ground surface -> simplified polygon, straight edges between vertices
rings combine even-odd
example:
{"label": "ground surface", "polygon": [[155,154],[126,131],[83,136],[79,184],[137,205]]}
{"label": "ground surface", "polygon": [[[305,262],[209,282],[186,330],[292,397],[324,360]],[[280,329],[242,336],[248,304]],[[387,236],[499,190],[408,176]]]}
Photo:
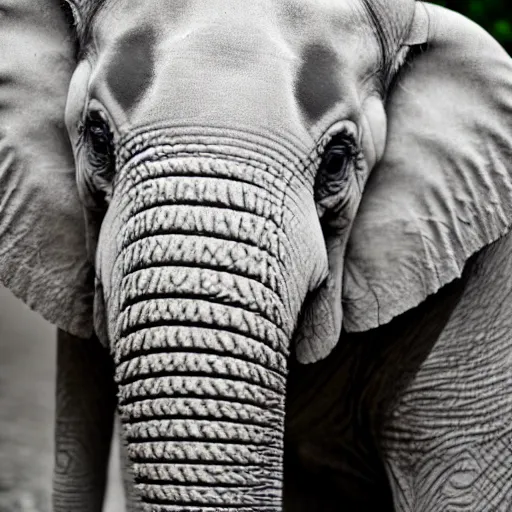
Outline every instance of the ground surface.
{"label": "ground surface", "polygon": [[[32,312],[6,290],[0,286],[0,512],[49,512],[52,468],[55,352],[55,329]],[[119,477],[117,447],[113,454],[111,468],[111,483],[104,512],[124,512],[121,482]]]}

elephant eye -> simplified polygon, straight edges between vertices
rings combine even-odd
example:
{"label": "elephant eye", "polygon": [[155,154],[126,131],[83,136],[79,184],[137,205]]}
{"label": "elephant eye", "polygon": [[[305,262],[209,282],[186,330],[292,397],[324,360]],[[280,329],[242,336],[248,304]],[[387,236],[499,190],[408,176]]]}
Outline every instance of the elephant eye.
{"label": "elephant eye", "polygon": [[84,136],[87,147],[87,156],[91,170],[95,173],[99,173],[105,177],[113,175],[114,164],[113,145],[113,136],[106,120],[100,112],[93,111],[89,113],[84,126]]}
{"label": "elephant eye", "polygon": [[77,167],[80,199],[88,208],[96,210],[104,210],[109,203],[111,197],[115,172],[115,158],[112,132],[104,114],[96,110],[91,110],[85,119],[78,127],[79,135],[77,146],[78,154]]}
{"label": "elephant eye", "polygon": [[343,179],[346,173],[351,154],[348,152],[346,146],[335,144],[328,148],[324,160],[324,172],[333,179]]}
{"label": "elephant eye", "polygon": [[317,174],[315,188],[316,199],[319,200],[332,196],[340,192],[346,184],[354,155],[356,151],[353,142],[346,137],[340,135],[331,140],[324,150],[323,160],[320,168]]}

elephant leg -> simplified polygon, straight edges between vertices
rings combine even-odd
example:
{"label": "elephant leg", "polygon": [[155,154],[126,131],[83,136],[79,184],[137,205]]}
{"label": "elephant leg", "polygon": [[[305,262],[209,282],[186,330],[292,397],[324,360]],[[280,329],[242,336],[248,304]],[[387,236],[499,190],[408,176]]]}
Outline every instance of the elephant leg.
{"label": "elephant leg", "polygon": [[512,281],[508,276],[512,275],[512,262],[509,255],[512,244],[509,236],[483,251],[470,268],[466,289],[433,347],[390,411],[388,422],[383,432],[383,447],[386,467],[393,491],[397,512],[427,512],[465,510],[474,512],[495,511],[508,511],[512,502],[512,319],[510,312],[512,305]]}
{"label": "elephant leg", "polygon": [[116,389],[113,379],[112,363],[108,354],[96,339],[82,340],[59,330],[57,338],[57,380],[54,482],[53,507],[54,512],[101,512],[104,499],[116,401]]}

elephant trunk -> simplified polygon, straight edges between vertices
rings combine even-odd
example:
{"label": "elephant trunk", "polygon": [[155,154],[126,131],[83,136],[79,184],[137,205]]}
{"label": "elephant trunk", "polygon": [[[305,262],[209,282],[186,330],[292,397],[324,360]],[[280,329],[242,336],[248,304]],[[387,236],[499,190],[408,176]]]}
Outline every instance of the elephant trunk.
{"label": "elephant trunk", "polygon": [[138,491],[146,511],[229,510],[281,511],[285,396],[289,345],[307,279],[290,279],[290,275],[300,275],[287,255],[291,253],[281,231],[283,197],[276,197],[276,178],[264,171],[221,159],[173,156],[163,160],[160,155],[158,161],[138,163],[120,178],[117,211],[121,212],[116,246],[117,254],[112,269],[112,291],[107,299],[116,369],[121,415]]}
{"label": "elephant trunk", "polygon": [[[227,331],[195,327],[162,326],[157,329],[145,328],[126,334],[120,344],[130,346],[127,354],[120,357],[117,372],[120,405],[128,448],[139,493],[148,510],[203,510],[213,507],[217,510],[280,510],[284,417],[284,371],[271,355],[264,364],[253,339]],[[146,306],[157,311],[160,305],[150,300]],[[166,307],[172,308],[174,303],[170,302]]]}

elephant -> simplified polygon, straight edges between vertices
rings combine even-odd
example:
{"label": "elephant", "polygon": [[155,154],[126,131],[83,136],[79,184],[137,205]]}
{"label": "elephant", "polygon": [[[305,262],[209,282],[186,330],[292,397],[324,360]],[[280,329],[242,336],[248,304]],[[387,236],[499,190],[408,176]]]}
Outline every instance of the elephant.
{"label": "elephant", "polygon": [[387,510],[425,512],[445,510],[506,511],[512,501],[512,342],[510,310],[512,303],[512,61],[500,45],[473,21],[442,7],[414,0],[271,0],[146,1],[110,0],[0,0],[0,281],[59,330],[53,510],[101,511],[114,414],[119,414],[127,462],[127,488],[132,509],[161,512],[210,510],[275,511]]}

